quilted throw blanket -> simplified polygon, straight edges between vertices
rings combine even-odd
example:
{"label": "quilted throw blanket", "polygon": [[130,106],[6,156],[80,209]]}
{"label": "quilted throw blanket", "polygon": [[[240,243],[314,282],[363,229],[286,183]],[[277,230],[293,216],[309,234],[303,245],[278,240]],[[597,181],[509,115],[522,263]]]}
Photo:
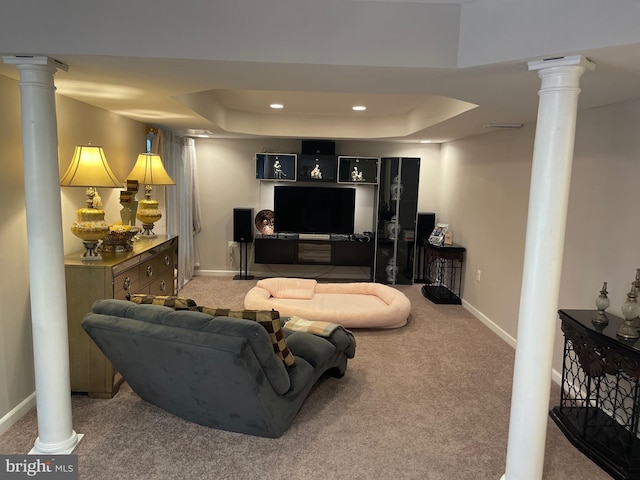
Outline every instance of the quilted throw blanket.
{"label": "quilted throw blanket", "polygon": [[292,316],[285,324],[284,327],[293,331],[305,332],[328,338],[337,328],[342,328],[339,324],[322,321],[314,321],[306,320],[296,316]]}

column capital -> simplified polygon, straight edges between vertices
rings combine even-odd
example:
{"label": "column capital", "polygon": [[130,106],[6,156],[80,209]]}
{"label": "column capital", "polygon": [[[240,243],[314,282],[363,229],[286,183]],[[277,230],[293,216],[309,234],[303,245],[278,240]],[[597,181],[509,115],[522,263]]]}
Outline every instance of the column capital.
{"label": "column capital", "polygon": [[596,64],[586,57],[582,55],[572,55],[570,56],[565,56],[551,57],[530,61],[528,63],[528,70],[539,70],[554,67],[559,67],[580,66],[587,70],[594,70]]}
{"label": "column capital", "polygon": [[25,55],[9,55],[1,57],[5,64],[20,65],[40,65],[53,67],[59,70],[68,71],[69,68],[67,64],[53,58],[45,56]]}

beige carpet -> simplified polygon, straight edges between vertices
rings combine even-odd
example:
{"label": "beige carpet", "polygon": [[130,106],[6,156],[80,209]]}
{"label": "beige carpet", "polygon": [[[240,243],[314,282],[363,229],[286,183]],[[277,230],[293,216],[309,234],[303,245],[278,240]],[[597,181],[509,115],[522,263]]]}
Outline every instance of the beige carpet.
{"label": "beige carpet", "polygon": [[[344,378],[321,380],[305,403],[289,431],[277,439],[268,439],[215,430],[184,421],[140,400],[126,384],[112,400],[96,400],[73,394],[74,429],[86,435],[78,447],[80,479],[265,479],[358,479],[497,480],[504,474],[514,350],[460,306],[435,305],[421,296],[420,285],[398,287],[412,300],[413,310],[408,326],[394,330],[355,330],[358,348]],[[544,478],[551,480],[595,480],[611,478],[568,442],[553,422],[549,420]],[[217,277],[196,277],[180,293],[208,306],[242,307],[243,294],[256,283]],[[37,434],[35,414],[33,410],[0,438],[0,453],[26,453],[31,449]],[[552,405],[559,399],[559,388],[552,386]]]}

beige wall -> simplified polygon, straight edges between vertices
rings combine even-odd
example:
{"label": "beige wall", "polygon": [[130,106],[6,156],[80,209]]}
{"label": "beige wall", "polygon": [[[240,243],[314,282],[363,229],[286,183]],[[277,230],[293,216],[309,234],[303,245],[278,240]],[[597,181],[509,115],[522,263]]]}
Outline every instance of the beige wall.
{"label": "beige wall", "polygon": [[0,291],[0,419],[34,392],[33,359],[31,336],[25,207],[20,119],[20,103],[18,83],[0,75],[0,134],[2,174],[0,178],[0,189],[3,193],[3,200],[0,204],[0,261],[3,273],[2,287]]}
{"label": "beige wall", "polygon": [[[3,200],[0,204],[0,261],[5,278],[0,294],[0,433],[21,413],[15,409],[34,393],[33,361],[29,293],[28,258],[22,159],[20,97],[18,82],[0,75],[0,143],[2,147],[2,164],[3,174],[0,178],[0,189],[3,193]],[[145,148],[145,125],[58,95],[56,99],[59,143],[60,172],[64,171],[71,159],[75,145],[90,142],[103,145],[109,162],[116,175],[123,178],[133,166],[137,154]],[[75,219],[75,210],[84,204],[84,188],[61,188],[65,254],[82,249],[81,241],[70,233],[70,225]],[[100,191],[104,201],[107,221],[112,222],[119,218],[119,189]]]}
{"label": "beige wall", "polygon": [[[611,305],[608,311],[621,318],[620,307],[625,300],[640,264],[640,207],[638,183],[640,178],[640,101],[633,101],[587,111],[579,116],[575,150],[560,297],[561,308],[594,308],[594,302],[604,281],[608,282]],[[555,366],[560,365],[561,349],[557,344]]]}
{"label": "beige wall", "polygon": [[[520,293],[534,129],[534,125],[528,125],[517,131],[502,131],[446,144],[442,149],[437,222],[448,223],[454,234],[454,242],[464,246],[466,250],[463,279],[463,299],[489,319],[497,324],[510,336],[515,337],[517,328],[517,307]],[[477,270],[481,270],[481,282],[476,281]]]}
{"label": "beige wall", "polygon": [[[509,341],[516,337],[521,283],[531,163],[535,126],[527,125],[519,131],[503,131],[449,143],[442,148],[438,220],[450,223],[455,233],[454,240],[467,248],[463,288],[463,299],[467,307]],[[559,307],[591,309],[604,280],[609,282],[611,305],[609,311],[618,316],[636,269],[640,266],[640,231],[638,192],[637,184],[640,177],[640,138],[637,133],[640,123],[640,100],[581,112],[578,117]],[[556,371],[555,378],[561,369],[562,335],[558,324],[553,366]],[[476,269],[482,269],[481,282],[476,281]]]}

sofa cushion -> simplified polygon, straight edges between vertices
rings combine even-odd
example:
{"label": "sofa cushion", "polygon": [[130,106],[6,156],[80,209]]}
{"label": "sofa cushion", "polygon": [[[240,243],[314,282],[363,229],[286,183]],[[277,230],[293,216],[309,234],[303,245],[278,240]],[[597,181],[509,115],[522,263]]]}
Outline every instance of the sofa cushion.
{"label": "sofa cushion", "polygon": [[262,279],[257,282],[257,286],[266,289],[273,297],[278,298],[307,299],[311,299],[314,295],[317,282],[313,279],[287,278],[277,277],[275,278]]}
{"label": "sofa cushion", "polygon": [[264,327],[269,335],[275,354],[283,361],[286,366],[291,366],[295,365],[295,358],[289,349],[283,332],[281,326],[279,312],[272,310],[235,310],[202,306],[198,306],[197,310],[215,317],[222,316],[256,321],[263,327]]}
{"label": "sofa cushion", "polygon": [[176,310],[196,310],[197,306],[196,302],[190,298],[174,296],[154,295],[138,294],[134,294],[130,296],[129,300],[137,304],[150,304],[166,306]]}

